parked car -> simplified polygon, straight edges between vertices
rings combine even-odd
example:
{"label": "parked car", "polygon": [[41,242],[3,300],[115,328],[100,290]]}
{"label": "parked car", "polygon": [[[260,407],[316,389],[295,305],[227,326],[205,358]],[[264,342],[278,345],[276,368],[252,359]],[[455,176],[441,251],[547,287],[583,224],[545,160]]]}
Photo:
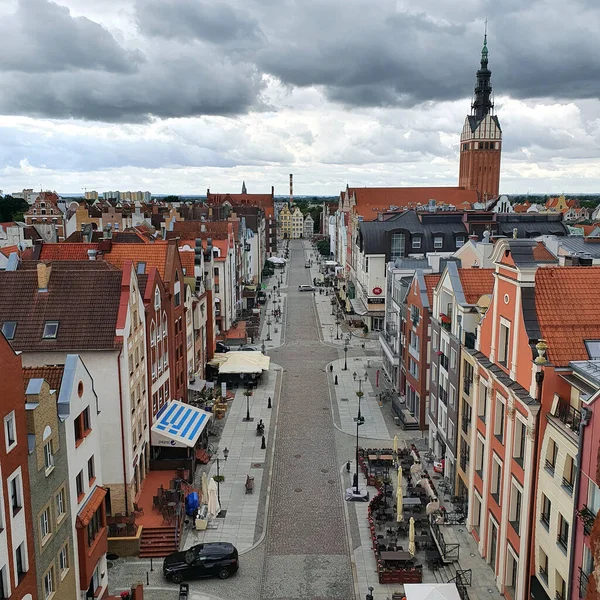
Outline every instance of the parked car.
{"label": "parked car", "polygon": [[311,265],[310,261],[306,261],[305,264],[305,268],[310,268],[311,266]]}
{"label": "parked car", "polygon": [[240,346],[238,349],[238,351],[258,351],[258,349],[254,347],[250,346]]}
{"label": "parked car", "polygon": [[163,560],[163,574],[170,582],[179,583],[184,580],[188,580],[216,576],[224,580],[239,570],[238,551],[232,544],[224,542],[214,542],[196,545],[185,551],[172,553]]}
{"label": "parked car", "polygon": [[223,343],[217,340],[216,345],[216,352],[221,353],[226,353],[230,351],[230,347]]}
{"label": "parked car", "polygon": [[298,287],[298,291],[301,292],[314,292],[316,288],[311,285],[299,285]]}

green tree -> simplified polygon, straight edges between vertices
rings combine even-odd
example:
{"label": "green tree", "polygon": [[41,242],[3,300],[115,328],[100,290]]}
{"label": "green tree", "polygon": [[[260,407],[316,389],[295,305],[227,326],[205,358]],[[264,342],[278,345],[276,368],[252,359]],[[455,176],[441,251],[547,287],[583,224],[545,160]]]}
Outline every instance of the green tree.
{"label": "green tree", "polygon": [[29,205],[24,199],[14,198],[8,194],[3,197],[0,197],[0,222],[20,221],[24,221],[24,213],[28,211]]}

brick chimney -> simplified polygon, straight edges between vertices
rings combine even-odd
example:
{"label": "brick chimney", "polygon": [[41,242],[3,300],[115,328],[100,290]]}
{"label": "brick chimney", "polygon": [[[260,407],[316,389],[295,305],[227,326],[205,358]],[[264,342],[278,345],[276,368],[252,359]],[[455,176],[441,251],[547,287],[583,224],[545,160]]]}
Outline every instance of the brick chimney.
{"label": "brick chimney", "polygon": [[38,263],[37,266],[38,292],[48,292],[48,285],[50,277],[51,271],[51,266],[44,263]]}

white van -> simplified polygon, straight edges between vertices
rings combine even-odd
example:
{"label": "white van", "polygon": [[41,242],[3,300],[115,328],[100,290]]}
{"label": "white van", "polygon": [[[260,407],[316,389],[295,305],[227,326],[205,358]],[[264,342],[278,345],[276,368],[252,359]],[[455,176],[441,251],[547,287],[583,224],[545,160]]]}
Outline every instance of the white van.
{"label": "white van", "polygon": [[299,285],[298,287],[298,291],[301,292],[314,292],[315,290],[315,288],[311,285]]}

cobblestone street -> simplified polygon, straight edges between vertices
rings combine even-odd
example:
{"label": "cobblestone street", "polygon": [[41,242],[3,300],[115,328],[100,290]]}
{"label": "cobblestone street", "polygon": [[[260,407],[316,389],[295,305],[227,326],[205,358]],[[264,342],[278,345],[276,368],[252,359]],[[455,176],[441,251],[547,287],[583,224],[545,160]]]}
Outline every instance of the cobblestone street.
{"label": "cobblestone street", "polygon": [[320,342],[315,315],[313,294],[297,292],[297,285],[309,283],[309,274],[304,268],[304,255],[301,242],[291,242],[291,247],[288,279],[289,287],[285,346],[271,352],[272,359],[284,368],[276,435],[273,479],[271,485],[271,502],[267,524],[266,553],[261,597],[277,599],[324,598],[346,600],[354,597],[354,591],[343,503],[343,492],[339,475],[339,461],[336,455],[334,428],[325,366],[338,355],[336,350]]}

